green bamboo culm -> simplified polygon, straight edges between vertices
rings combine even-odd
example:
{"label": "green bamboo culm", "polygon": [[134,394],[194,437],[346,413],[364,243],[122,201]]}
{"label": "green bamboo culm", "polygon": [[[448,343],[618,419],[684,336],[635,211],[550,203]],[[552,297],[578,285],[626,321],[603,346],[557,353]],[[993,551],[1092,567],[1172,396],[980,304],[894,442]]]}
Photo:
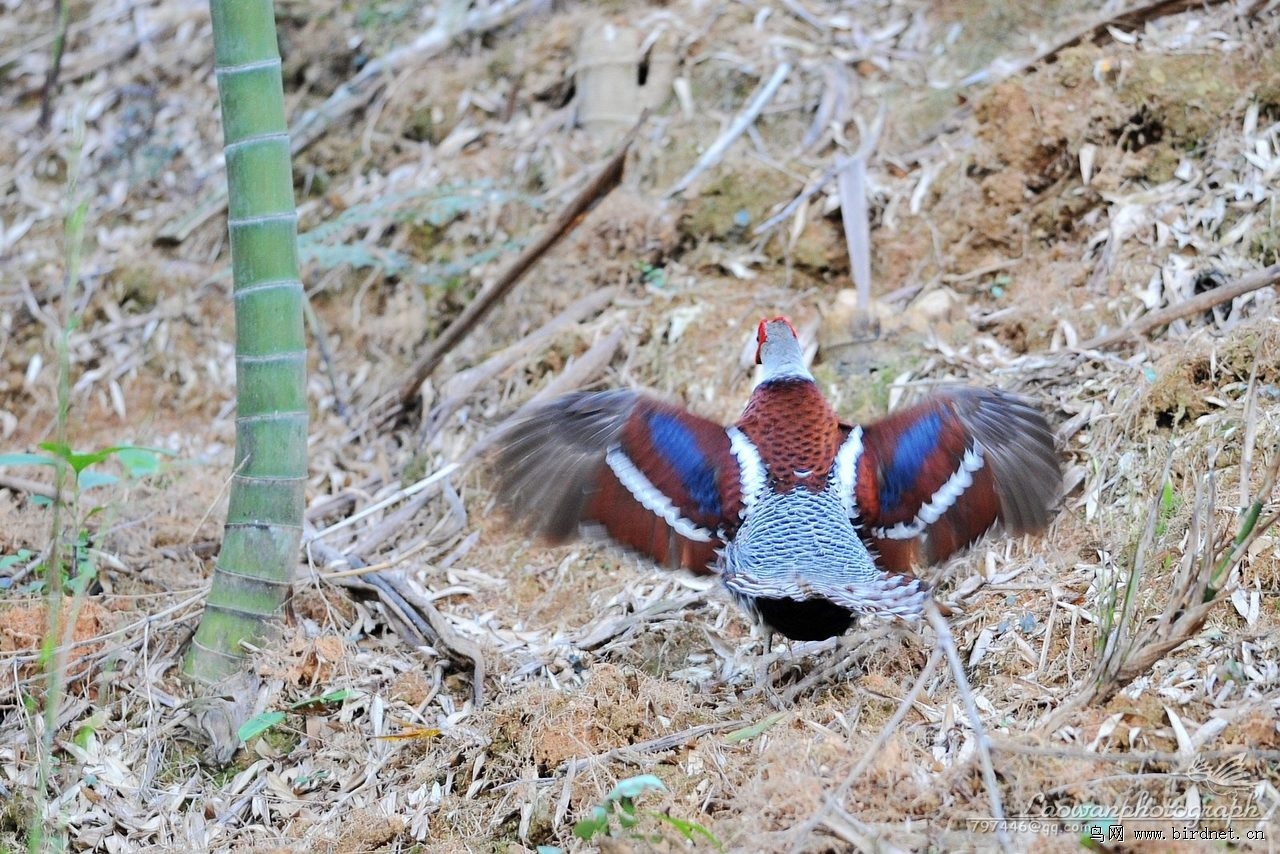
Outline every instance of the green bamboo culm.
{"label": "green bamboo culm", "polygon": [[275,632],[297,563],[302,529],[306,467],[307,416],[303,289],[298,269],[297,222],[279,55],[272,0],[211,0],[215,65],[224,128],[236,335],[237,414],[235,464],[223,541],[206,607],[183,669],[187,676],[206,685],[218,682],[241,669],[245,641],[260,642]]}

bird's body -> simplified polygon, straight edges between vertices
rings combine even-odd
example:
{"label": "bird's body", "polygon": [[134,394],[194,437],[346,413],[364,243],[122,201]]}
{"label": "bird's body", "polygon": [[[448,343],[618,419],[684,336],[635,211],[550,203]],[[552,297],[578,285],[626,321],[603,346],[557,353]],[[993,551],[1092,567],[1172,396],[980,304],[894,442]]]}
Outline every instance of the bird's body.
{"label": "bird's body", "polygon": [[569,538],[583,528],[601,528],[608,537],[664,566],[717,575],[738,602],[767,625],[792,639],[811,640],[843,634],[857,614],[917,618],[929,592],[909,571],[915,564],[937,562],[980,537],[999,522],[1017,534],[1045,527],[1062,483],[1051,434],[1042,415],[1022,400],[998,391],[958,388],[866,426],[842,424],[805,367],[793,326],[782,317],[760,323],[758,358],[765,372],[739,420],[728,428],[632,390],[571,394],[551,403],[510,427],[500,438],[498,493],[512,513],[555,542]]}

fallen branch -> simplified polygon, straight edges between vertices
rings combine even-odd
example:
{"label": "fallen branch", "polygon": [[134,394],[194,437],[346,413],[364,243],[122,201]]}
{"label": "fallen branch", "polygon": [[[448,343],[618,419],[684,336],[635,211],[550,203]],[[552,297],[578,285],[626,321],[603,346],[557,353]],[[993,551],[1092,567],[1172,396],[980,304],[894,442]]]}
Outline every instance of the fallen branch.
{"label": "fallen branch", "polygon": [[879,141],[887,114],[887,100],[881,102],[876,118],[869,129],[858,123],[862,140],[857,151],[848,157],[842,158],[828,168],[814,181],[808,185],[779,211],[753,228],[752,234],[758,236],[770,231],[792,216],[797,208],[826,187],[831,181],[844,172],[853,158],[860,157],[866,162],[870,162],[870,157]]}
{"label": "fallen branch", "polygon": [[784,62],[777,67],[769,80],[759,88],[754,97],[734,119],[730,125],[703,154],[692,168],[663,195],[667,197],[675,196],[687,189],[698,176],[712,165],[720,160],[732,143],[748,129],[774,95],[791,70],[790,63]]}
{"label": "fallen branch", "polygon": [[647,117],[647,110],[621,142],[616,153],[569,204],[539,239],[525,249],[491,285],[485,288],[441,334],[409,370],[409,377],[400,386],[389,411],[380,419],[380,423],[386,423],[410,410],[422,384],[444,358],[516,285],[537,261],[579,224],[588,212],[619,185],[623,175],[625,160],[630,147]]}
{"label": "fallen branch", "polygon": [[52,485],[38,481],[20,477],[0,474],[0,488],[9,489],[16,492],[23,492],[51,500],[56,499],[57,494]]}
{"label": "fallen branch", "polygon": [[[321,573],[320,577],[337,585],[375,594],[384,606],[388,618],[397,628],[397,633],[412,643],[415,637],[422,643],[432,646],[455,663],[470,667],[472,674],[472,697],[475,708],[483,706],[486,669],[479,645],[455,631],[445,618],[405,571],[385,571],[368,575],[354,576],[338,573]],[[342,562],[354,569],[364,567],[364,561],[314,540],[309,547],[327,563]]]}
{"label": "fallen branch", "polygon": [[1087,42],[1096,43],[1109,36],[1111,29],[1136,30],[1159,18],[1178,14],[1193,9],[1203,9],[1226,0],[1156,0],[1151,3],[1125,10],[1087,26],[1046,49],[1017,68],[1014,73],[1054,60],[1065,50]]}
{"label": "fallen branch", "polygon": [[[1129,763],[1144,765],[1156,763],[1186,763],[1189,754],[1175,751],[1136,751],[1130,752],[1096,751],[1079,748],[1032,745],[1003,740],[992,740],[992,749],[1002,753],[1043,757],[1094,763],[1124,764]],[[1261,749],[1253,745],[1244,745],[1239,747],[1212,750],[1202,749],[1195,751],[1194,758],[1201,761],[1221,761],[1242,758],[1264,762],[1280,762],[1280,749]]]}
{"label": "fallen branch", "polygon": [[424,421],[420,445],[425,446],[457,411],[470,399],[477,389],[514,365],[528,359],[533,352],[563,335],[566,330],[600,311],[620,293],[618,287],[608,287],[592,291],[572,303],[555,317],[529,334],[490,357],[480,364],[454,375],[441,387],[440,402],[435,404]]}
{"label": "fallen branch", "polygon": [[1144,335],[1155,328],[1167,325],[1175,320],[1207,311],[1218,305],[1254,291],[1280,283],[1280,264],[1276,264],[1243,276],[1233,283],[1197,295],[1180,303],[1146,314],[1119,330],[1098,336],[1080,345],[1078,349],[1085,351],[1110,347]]}
{"label": "fallen branch", "polygon": [[[586,385],[592,378],[609,364],[621,344],[625,329],[618,327],[592,345],[588,351],[565,367],[561,373],[511,415],[505,423],[514,422],[549,400]],[[492,430],[471,446],[458,461],[458,465],[466,465],[486,451],[490,445],[502,432],[502,425]]]}

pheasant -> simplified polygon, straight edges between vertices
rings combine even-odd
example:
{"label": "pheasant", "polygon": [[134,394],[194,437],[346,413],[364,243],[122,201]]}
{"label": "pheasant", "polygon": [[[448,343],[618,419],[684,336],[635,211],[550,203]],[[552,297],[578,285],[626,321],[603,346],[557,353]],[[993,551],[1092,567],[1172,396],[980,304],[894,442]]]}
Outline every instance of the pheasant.
{"label": "pheasant", "polygon": [[1050,521],[1062,482],[1052,434],[1044,416],[1027,401],[998,390],[956,387],[869,425],[841,423],[805,365],[795,329],[785,317],[760,322],[756,360],[764,372],[739,420],[728,428],[672,404],[632,390],[572,393],[549,403],[506,429],[498,439],[497,494],[510,513],[553,542],[562,542],[581,532],[599,532],[664,567],[717,576],[734,599],[765,626],[794,640],[818,640],[845,633],[857,615],[919,619],[929,591],[910,571],[917,565],[935,563],[968,546],[998,524],[1015,534],[1041,531]]}

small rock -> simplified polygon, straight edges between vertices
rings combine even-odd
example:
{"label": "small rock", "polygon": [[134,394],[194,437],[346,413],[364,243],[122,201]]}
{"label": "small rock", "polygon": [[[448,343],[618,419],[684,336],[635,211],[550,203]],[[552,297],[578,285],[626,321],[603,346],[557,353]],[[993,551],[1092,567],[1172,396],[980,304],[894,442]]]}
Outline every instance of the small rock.
{"label": "small rock", "polygon": [[962,318],[964,306],[962,298],[952,289],[942,286],[931,290],[921,295],[905,308],[901,317],[903,324],[918,331],[926,331],[941,325],[952,323]]}

